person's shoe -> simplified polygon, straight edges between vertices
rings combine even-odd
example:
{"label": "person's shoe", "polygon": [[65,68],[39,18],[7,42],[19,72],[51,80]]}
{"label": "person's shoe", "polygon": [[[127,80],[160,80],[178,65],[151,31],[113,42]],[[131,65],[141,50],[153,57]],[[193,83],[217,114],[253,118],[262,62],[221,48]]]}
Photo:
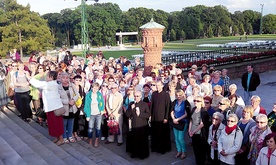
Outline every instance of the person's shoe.
{"label": "person's shoe", "polygon": [[117,143],[117,146],[120,146],[124,143]]}
{"label": "person's shoe", "polygon": [[72,137],[69,137],[69,142],[74,143],[77,141]]}
{"label": "person's shoe", "polygon": [[29,118],[23,120],[26,122],[29,123],[31,122],[31,119]]}
{"label": "person's shoe", "polygon": [[63,143],[69,144],[70,143],[68,139],[66,138],[64,138]]}
{"label": "person's shoe", "polygon": [[[63,142],[65,141],[59,141],[55,143],[58,147],[59,146],[65,143]],[[68,141],[67,138],[66,140]]]}
{"label": "person's shoe", "polygon": [[97,148],[99,145],[98,139],[99,138],[95,139],[94,147]]}
{"label": "person's shoe", "polygon": [[101,137],[101,141],[104,141],[105,139],[105,137]]}
{"label": "person's shoe", "polygon": [[180,157],[181,159],[185,159],[186,158],[186,154],[183,152]]}
{"label": "person's shoe", "polygon": [[111,142],[110,143],[107,139],[105,142],[105,144],[110,144]]}
{"label": "person's shoe", "polygon": [[175,158],[177,158],[181,156],[181,152],[177,152],[177,155],[176,153]]}

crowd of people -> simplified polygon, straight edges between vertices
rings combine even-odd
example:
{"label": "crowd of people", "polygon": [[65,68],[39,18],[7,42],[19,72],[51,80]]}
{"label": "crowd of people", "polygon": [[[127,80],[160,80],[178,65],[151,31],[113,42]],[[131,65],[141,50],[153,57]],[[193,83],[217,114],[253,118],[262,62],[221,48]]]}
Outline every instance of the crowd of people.
{"label": "crowd of people", "polygon": [[[29,122],[36,115],[36,122],[42,126],[46,125],[49,130],[49,134],[56,138],[52,141],[58,145],[78,142],[82,140],[87,140],[89,144],[98,147],[100,139],[107,144],[116,142],[119,147],[126,141],[126,150],[132,158],[136,157],[142,159],[148,158],[150,151],[164,154],[171,150],[171,134],[172,130],[177,151],[175,158],[186,159],[186,148],[185,135],[190,136],[197,165],[212,164],[264,164],[274,164],[276,160],[276,102],[271,113],[267,114],[266,110],[261,105],[261,99],[255,91],[260,84],[260,77],[254,70],[254,66],[248,64],[247,71],[240,80],[245,93],[243,97],[236,94],[237,85],[233,84],[227,74],[227,69],[218,70],[203,63],[199,72],[197,65],[193,65],[185,78],[181,69],[177,68],[175,62],[169,66],[164,66],[160,63],[156,64],[148,76],[143,75],[144,71],[139,58],[134,59],[136,64],[132,64],[124,55],[117,59],[111,57],[106,59],[101,51],[96,55],[88,54],[85,59],[79,59],[68,50],[61,50],[57,60],[50,60],[41,52],[37,58],[36,54],[31,55],[28,64],[15,59],[10,62],[0,64],[0,81],[1,107],[12,100],[24,121]],[[66,109],[61,117],[55,113],[60,108]],[[111,120],[118,125],[115,130],[110,128]]]}

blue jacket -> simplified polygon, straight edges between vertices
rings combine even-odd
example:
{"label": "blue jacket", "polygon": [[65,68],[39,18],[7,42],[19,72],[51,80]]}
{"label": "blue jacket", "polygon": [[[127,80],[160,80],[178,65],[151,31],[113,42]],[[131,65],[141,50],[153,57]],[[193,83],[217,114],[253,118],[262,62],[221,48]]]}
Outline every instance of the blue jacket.
{"label": "blue jacket", "polygon": [[[90,117],[91,113],[91,107],[92,97],[91,99],[92,90],[90,90],[86,95],[85,99],[84,108],[84,112],[86,116],[86,117]],[[98,91],[97,94],[98,107],[100,112],[103,112],[104,111],[104,107],[105,107],[103,95]]]}

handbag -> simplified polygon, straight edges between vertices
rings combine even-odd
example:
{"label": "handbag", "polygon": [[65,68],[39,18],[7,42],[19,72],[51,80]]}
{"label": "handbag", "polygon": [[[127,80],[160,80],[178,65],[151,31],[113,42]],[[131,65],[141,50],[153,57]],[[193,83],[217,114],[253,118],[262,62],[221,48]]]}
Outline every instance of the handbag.
{"label": "handbag", "polygon": [[117,121],[113,118],[114,119],[110,119],[107,121],[107,125],[109,129],[109,135],[120,135],[119,125],[118,121]]}
{"label": "handbag", "polygon": [[54,111],[55,115],[58,116],[62,116],[66,111],[64,107],[60,107],[62,108],[59,108],[55,110]]}
{"label": "handbag", "polygon": [[[82,97],[79,95],[77,100],[75,102],[76,107],[79,108],[81,107],[82,103]],[[74,88],[73,87],[74,92],[74,96],[76,96],[77,95]]]}
{"label": "handbag", "polygon": [[9,96],[7,97],[11,97],[10,98],[14,96],[14,89],[10,87],[9,87],[7,95]]}
{"label": "handbag", "polygon": [[174,122],[171,120],[170,123],[171,126],[176,129],[179,130],[183,131],[184,130],[185,122],[186,121],[178,121],[179,124],[172,123]]}

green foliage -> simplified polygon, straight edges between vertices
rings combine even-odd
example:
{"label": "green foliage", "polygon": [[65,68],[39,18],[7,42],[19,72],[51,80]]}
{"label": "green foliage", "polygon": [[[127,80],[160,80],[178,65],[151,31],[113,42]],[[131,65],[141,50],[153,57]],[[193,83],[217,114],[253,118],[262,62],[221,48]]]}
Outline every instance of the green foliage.
{"label": "green foliage", "polygon": [[0,28],[1,39],[0,46],[1,47],[0,52],[2,55],[14,48],[20,49],[20,54],[30,53],[35,50],[37,51],[46,50],[47,48],[52,46],[53,38],[51,35],[51,33],[46,21],[39,16],[38,13],[32,12],[30,11],[30,7],[29,5],[25,7],[21,5],[17,4],[16,0],[7,0],[2,2],[6,8],[1,8],[0,11],[1,15],[0,20],[1,27]]}
{"label": "green foliage", "polygon": [[263,17],[263,32],[266,33],[271,34],[275,34],[276,32],[276,15],[274,14],[269,14]]}

